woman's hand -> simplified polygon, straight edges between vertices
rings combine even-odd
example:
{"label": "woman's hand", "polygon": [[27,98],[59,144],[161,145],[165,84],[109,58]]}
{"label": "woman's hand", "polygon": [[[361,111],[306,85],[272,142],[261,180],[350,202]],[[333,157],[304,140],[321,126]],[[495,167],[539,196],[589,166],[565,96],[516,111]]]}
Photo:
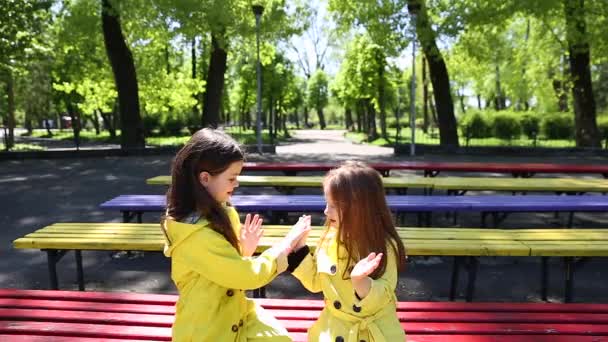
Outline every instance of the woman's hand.
{"label": "woman's hand", "polygon": [[263,230],[261,227],[263,221],[257,213],[253,218],[251,218],[251,214],[246,215],[245,223],[241,226],[239,242],[241,249],[242,255],[247,257],[252,256],[255,252],[257,248],[259,241],[263,234]]}

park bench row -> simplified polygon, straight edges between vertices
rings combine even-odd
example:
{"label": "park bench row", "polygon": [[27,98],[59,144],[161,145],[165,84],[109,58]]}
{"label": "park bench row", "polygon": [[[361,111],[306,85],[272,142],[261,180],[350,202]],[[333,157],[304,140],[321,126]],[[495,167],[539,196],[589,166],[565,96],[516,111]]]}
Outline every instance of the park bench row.
{"label": "park bench row", "polygon": [[[573,214],[577,212],[608,212],[608,196],[587,195],[575,196],[517,195],[480,195],[460,197],[456,196],[445,196],[387,195],[387,202],[390,209],[399,216],[405,213],[418,213],[418,225],[431,226],[431,213],[444,212],[481,212],[481,227],[486,226],[486,217],[491,214],[495,228],[508,213],[527,212],[564,212],[569,213],[567,227],[571,227],[573,222]],[[286,218],[288,213],[307,212],[322,212],[325,208],[326,203],[324,197],[320,195],[234,195],[230,201],[240,212],[255,212],[264,213],[271,223],[280,223]],[[120,195],[101,204],[100,209],[122,212],[124,223],[129,222],[136,218],[138,223],[142,223],[142,215],[147,212],[164,212],[166,205],[166,197],[162,195]]]}
{"label": "park bench row", "polygon": [[[566,164],[544,163],[496,163],[474,162],[444,162],[422,161],[402,161],[400,162],[384,162],[370,163],[370,166],[381,172],[384,176],[388,176],[392,170],[423,170],[425,177],[429,176],[433,177],[443,171],[450,172],[504,173],[512,174],[515,177],[530,177],[537,173],[562,173],[585,174],[600,174],[608,178],[608,165],[586,164]],[[257,162],[248,162],[244,164],[244,170],[249,171],[278,171],[282,172],[286,175],[295,175],[299,172],[310,171],[327,171],[337,166],[336,164],[324,163]]]}
{"label": "park bench row", "polygon": [[[434,191],[445,191],[449,194],[463,195],[468,191],[504,191],[516,193],[539,192],[548,192],[578,194],[592,192],[608,192],[608,180],[594,178],[590,179],[574,178],[534,178],[474,177],[452,177],[430,178],[412,176],[414,177],[383,177],[384,187],[388,190],[395,190],[403,194],[410,188],[423,190],[430,195]],[[255,187],[273,187],[285,194],[291,194],[295,188],[321,188],[324,177],[320,176],[252,176],[240,175],[238,179],[240,186]],[[170,176],[157,176],[146,180],[147,184],[154,185],[168,185],[172,182]]]}
{"label": "park bench row", "polygon": [[[173,295],[106,292],[89,292],[0,289],[0,341],[26,342],[52,341],[57,342],[170,341],[177,297]],[[608,342],[608,304],[506,303],[398,302],[397,314],[409,342],[522,342],[526,341],[547,342]],[[299,342],[307,341],[306,331],[318,317],[324,304],[321,300],[288,299],[256,299],[258,303],[276,317],[287,329],[294,341]]]}
{"label": "park bench row", "polygon": [[[445,228],[438,229],[427,228],[398,228],[398,232],[406,247],[409,256],[453,256],[454,260],[450,284],[450,299],[455,298],[457,291],[459,272],[462,267],[467,271],[466,300],[473,300],[479,256],[541,257],[540,282],[541,297],[546,300],[548,272],[547,257],[563,257],[566,264],[564,290],[565,301],[569,301],[573,298],[574,275],[575,267],[582,265],[582,261],[589,257],[608,257],[608,231],[600,229],[500,229]],[[76,277],[81,291],[85,288],[81,252],[93,250],[130,251],[163,251],[164,239],[158,224],[112,223],[57,223],[38,230],[14,241],[13,247],[23,249],[39,249],[47,253],[50,284],[51,289],[58,289],[56,264],[68,251],[74,251],[76,259]],[[258,252],[265,250],[281,239],[288,232],[289,226],[270,226],[265,226],[265,234],[258,247]],[[310,245],[314,246],[320,235],[322,227],[314,227],[310,237]]]}

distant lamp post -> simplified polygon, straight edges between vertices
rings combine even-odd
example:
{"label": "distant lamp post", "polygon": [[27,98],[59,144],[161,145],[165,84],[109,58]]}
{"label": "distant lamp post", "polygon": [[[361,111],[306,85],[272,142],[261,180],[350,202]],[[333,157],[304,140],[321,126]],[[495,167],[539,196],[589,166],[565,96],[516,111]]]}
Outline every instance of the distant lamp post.
{"label": "distant lamp post", "polygon": [[418,1],[409,1],[407,7],[411,17],[412,33],[412,70],[411,89],[411,93],[410,100],[411,98],[410,113],[410,127],[411,135],[410,152],[410,156],[415,156],[415,129],[416,109],[415,104],[416,82],[416,71],[415,67],[416,51],[416,18],[421,6]]}
{"label": "distant lamp post", "polygon": [[261,73],[260,50],[260,19],[264,9],[262,5],[252,5],[252,10],[255,16],[256,22],[256,38],[257,60],[257,101],[256,122],[256,126],[257,148],[259,154],[262,154],[262,127],[261,122],[262,102],[262,86]]}

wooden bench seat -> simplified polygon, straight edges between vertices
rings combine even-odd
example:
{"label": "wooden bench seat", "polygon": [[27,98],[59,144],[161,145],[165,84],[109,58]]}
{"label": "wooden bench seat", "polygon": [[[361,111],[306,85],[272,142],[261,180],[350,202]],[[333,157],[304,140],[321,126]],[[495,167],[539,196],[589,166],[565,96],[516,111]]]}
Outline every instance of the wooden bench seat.
{"label": "wooden bench seat", "polygon": [[[526,229],[426,228],[398,228],[398,233],[405,245],[410,256],[455,256],[450,285],[450,299],[455,298],[460,268],[464,268],[468,273],[466,289],[466,299],[470,302],[473,298],[478,265],[478,257],[485,256],[541,257],[540,287],[542,298],[546,300],[547,288],[547,257],[564,257],[567,265],[564,289],[566,301],[570,301],[573,297],[575,267],[581,264],[581,258],[576,261],[572,257],[608,257],[608,231],[601,229]],[[56,264],[68,251],[75,251],[77,278],[79,289],[84,290],[84,278],[82,264],[82,251],[92,250],[153,251],[161,252],[164,245],[164,238],[158,224],[116,223],[56,223],[17,239],[13,243],[14,248],[39,249],[47,253],[50,284],[51,289],[58,289]],[[258,247],[258,253],[271,246],[285,236],[291,226],[276,226],[266,225],[264,236]],[[310,235],[309,245],[314,246],[321,233],[322,227],[314,227]]]}
{"label": "wooden bench seat", "polygon": [[[170,341],[176,295],[99,292],[0,289],[0,340],[9,342],[18,341]],[[577,341],[588,342],[599,342],[608,341],[608,304],[494,303],[403,302],[398,302],[398,316],[410,342],[441,342],[446,341],[469,342],[521,342],[526,341],[555,342]],[[324,302],[317,300],[273,299],[255,299],[272,314],[288,329],[294,341],[306,342],[306,331],[317,318]]]}
{"label": "wooden bench seat", "polygon": [[[608,192],[608,180],[602,179],[560,178],[537,178],[533,179],[525,178],[483,177],[443,177],[431,178],[415,177],[386,177],[382,178],[384,186],[387,190],[393,189],[400,194],[405,194],[409,188],[416,188],[423,189],[427,194],[439,190],[445,191],[449,194],[456,194],[461,195],[469,191],[491,191],[520,192],[524,193],[531,192],[540,192],[567,193],[574,194]],[[252,176],[240,175],[238,179],[240,186],[251,187],[273,187],[286,194],[290,194],[296,188],[322,188],[323,177],[319,176]],[[146,180],[147,184],[154,185],[168,185],[172,182],[170,176],[157,176]]]}
{"label": "wooden bench seat", "polygon": [[[494,227],[507,213],[528,212],[565,212],[570,214],[568,220],[567,227],[571,227],[573,222],[573,213],[578,212],[608,212],[608,197],[595,195],[567,196],[525,195],[475,195],[463,197],[449,196],[412,196],[388,195],[386,199],[389,207],[394,213],[401,214],[411,212],[418,213],[418,225],[431,225],[431,213],[440,212],[479,212],[481,216],[481,227],[486,225],[486,216],[492,215],[494,219]],[[231,200],[232,204],[241,212],[260,212],[266,214],[271,223],[277,223],[289,213],[304,212],[321,212],[325,209],[326,203],[324,197],[320,195],[234,195]],[[164,212],[167,198],[163,195],[121,195],[100,204],[100,208],[104,210],[120,211],[123,216],[123,222],[127,223],[136,218],[138,223],[142,223],[142,214],[148,212]]]}
{"label": "wooden bench seat", "polygon": [[[423,161],[403,161],[399,162],[388,162],[370,163],[370,166],[374,168],[386,176],[393,170],[423,170],[425,176],[436,176],[440,171],[459,172],[466,172],[509,173],[516,177],[530,177],[537,173],[562,173],[585,174],[600,174],[605,177],[608,176],[608,165],[586,164],[567,164],[545,163],[497,163],[475,162],[445,162]],[[336,164],[326,163],[264,162],[245,162],[243,169],[246,171],[280,171],[287,175],[295,175],[299,172],[308,171],[327,171],[338,166]]]}

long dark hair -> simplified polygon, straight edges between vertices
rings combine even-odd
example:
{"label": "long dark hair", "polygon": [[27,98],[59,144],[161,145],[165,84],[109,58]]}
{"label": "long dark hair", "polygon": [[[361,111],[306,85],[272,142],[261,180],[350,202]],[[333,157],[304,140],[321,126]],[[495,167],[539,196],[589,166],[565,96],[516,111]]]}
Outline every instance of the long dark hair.
{"label": "long dark hair", "polygon": [[232,163],[244,160],[244,154],[235,140],[225,133],[214,129],[205,128],[196,132],[185,145],[178,151],[172,164],[171,173],[172,182],[166,194],[167,200],[167,211],[165,217],[178,221],[182,220],[191,213],[196,212],[200,214],[211,223],[211,228],[221,234],[238,250],[238,240],[225,210],[200,183],[199,174],[204,171],[212,175],[217,175],[229,168]]}
{"label": "long dark hair", "polygon": [[357,261],[373,252],[380,253],[384,255],[378,268],[370,275],[373,279],[377,279],[385,273],[387,262],[387,243],[391,246],[397,258],[396,262],[400,270],[404,269],[406,254],[405,248],[396,230],[391,213],[388,207],[381,177],[377,171],[362,162],[356,162],[348,161],[338,168],[329,171],[324,182],[324,188],[331,198],[337,208],[339,221],[337,246],[343,245],[348,253],[348,266],[343,275],[344,277],[348,276],[347,272]]}

